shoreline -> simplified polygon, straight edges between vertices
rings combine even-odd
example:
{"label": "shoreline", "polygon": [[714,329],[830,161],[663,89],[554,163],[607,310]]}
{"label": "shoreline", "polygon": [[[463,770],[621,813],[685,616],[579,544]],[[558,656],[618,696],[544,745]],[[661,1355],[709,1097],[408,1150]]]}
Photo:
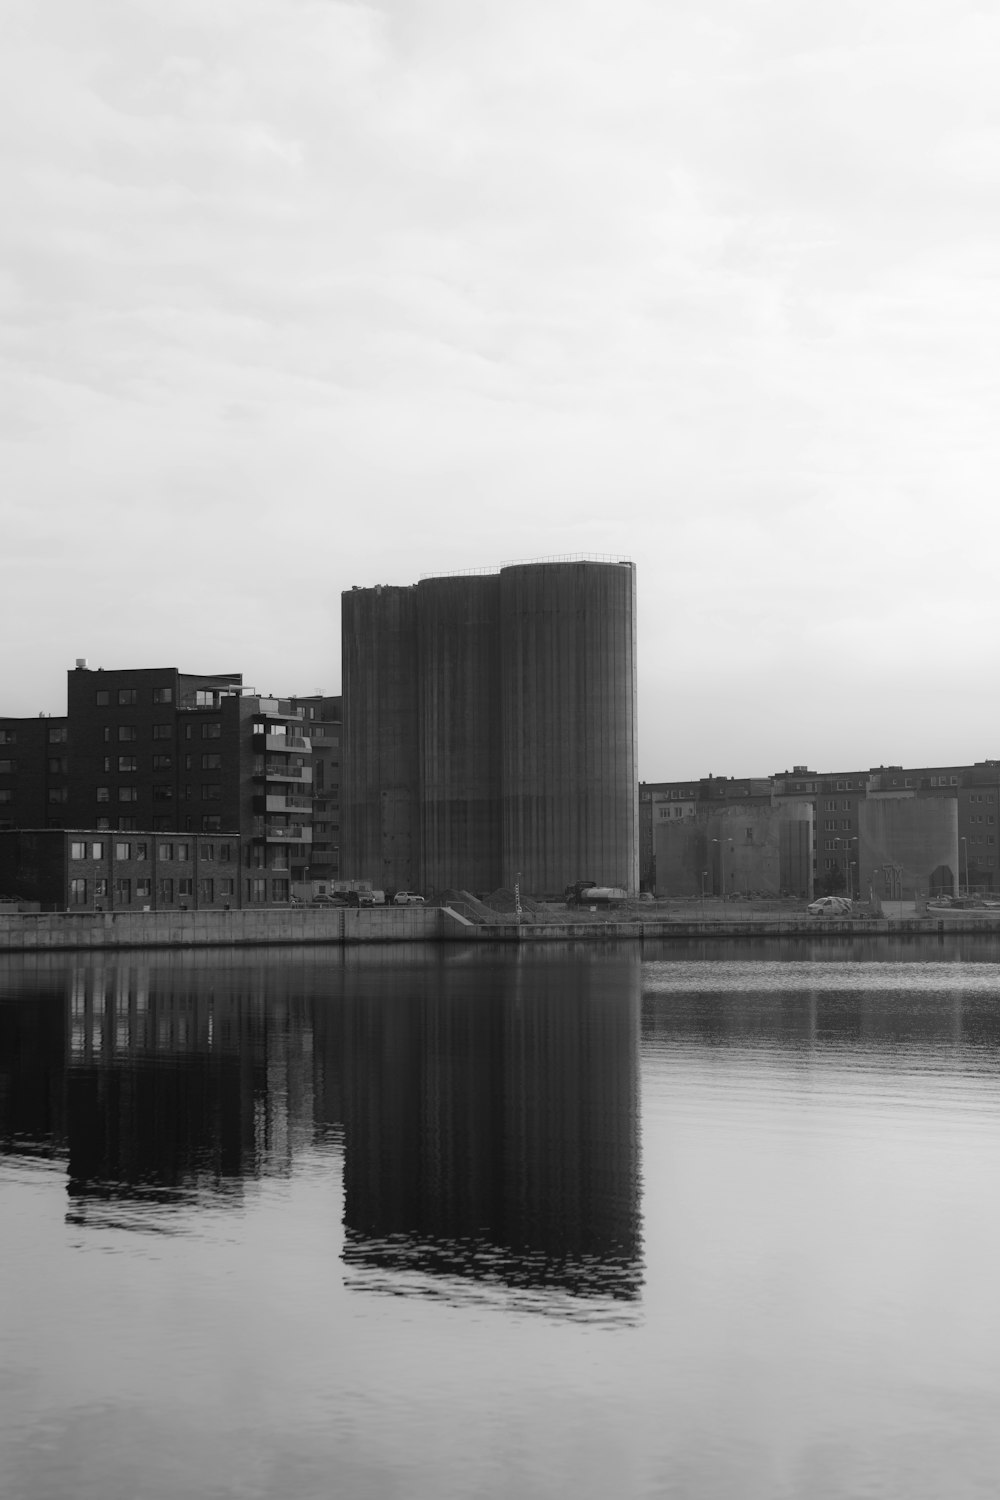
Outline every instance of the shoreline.
{"label": "shoreline", "polygon": [[327,909],[299,908],[153,912],[13,913],[0,915],[0,953],[137,949],[177,949],[415,943],[655,943],[692,939],[733,940],[789,938],[868,940],[874,937],[946,937],[950,935],[1000,935],[999,916],[970,910],[950,917],[931,916],[827,919],[795,914],[749,913],[742,916],[663,917],[612,919],[595,922],[574,920],[474,922],[448,907],[412,907]]}

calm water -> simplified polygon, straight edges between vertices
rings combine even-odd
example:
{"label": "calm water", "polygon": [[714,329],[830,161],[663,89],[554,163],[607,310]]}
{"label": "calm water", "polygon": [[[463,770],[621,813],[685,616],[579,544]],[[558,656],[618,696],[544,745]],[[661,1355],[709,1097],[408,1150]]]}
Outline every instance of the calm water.
{"label": "calm water", "polygon": [[446,948],[0,960],[0,1494],[8,1500],[246,1497],[778,1497],[995,1495],[1000,1460],[1000,947],[987,937],[897,948],[670,946],[659,961],[622,951],[477,952]]}

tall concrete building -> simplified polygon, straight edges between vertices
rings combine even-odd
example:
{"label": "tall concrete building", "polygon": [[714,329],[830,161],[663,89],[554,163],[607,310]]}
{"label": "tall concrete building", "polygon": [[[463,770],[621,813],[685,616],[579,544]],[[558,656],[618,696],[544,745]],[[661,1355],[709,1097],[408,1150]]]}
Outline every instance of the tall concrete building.
{"label": "tall concrete building", "polygon": [[635,891],[638,881],[635,566],[628,561],[560,560],[507,566],[497,572],[425,579],[413,586],[354,589],[343,595],[343,700],[345,737],[343,869],[382,887],[434,891],[453,886],[483,892],[519,880],[525,892],[552,893],[583,877]]}

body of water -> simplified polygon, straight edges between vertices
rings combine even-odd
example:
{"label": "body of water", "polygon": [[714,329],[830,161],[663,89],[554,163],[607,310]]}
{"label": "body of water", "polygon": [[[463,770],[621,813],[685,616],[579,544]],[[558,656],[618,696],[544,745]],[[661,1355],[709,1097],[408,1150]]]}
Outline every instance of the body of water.
{"label": "body of water", "polygon": [[988,937],[901,944],[672,944],[659,950],[398,948],[6,958],[0,962],[0,1494],[7,1500],[212,1500],[216,1497],[696,1497],[987,1496],[1000,1472],[1000,1201],[1000,944]]}

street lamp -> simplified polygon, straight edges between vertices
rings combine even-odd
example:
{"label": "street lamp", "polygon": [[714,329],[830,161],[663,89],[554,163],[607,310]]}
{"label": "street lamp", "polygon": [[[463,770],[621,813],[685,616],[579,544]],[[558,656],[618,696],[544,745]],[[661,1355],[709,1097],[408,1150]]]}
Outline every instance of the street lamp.
{"label": "street lamp", "polygon": [[848,899],[852,899],[852,892],[853,890],[851,872],[851,846],[856,840],[854,836],[850,836],[843,839],[836,840],[837,845],[843,844],[845,856],[846,891]]}

